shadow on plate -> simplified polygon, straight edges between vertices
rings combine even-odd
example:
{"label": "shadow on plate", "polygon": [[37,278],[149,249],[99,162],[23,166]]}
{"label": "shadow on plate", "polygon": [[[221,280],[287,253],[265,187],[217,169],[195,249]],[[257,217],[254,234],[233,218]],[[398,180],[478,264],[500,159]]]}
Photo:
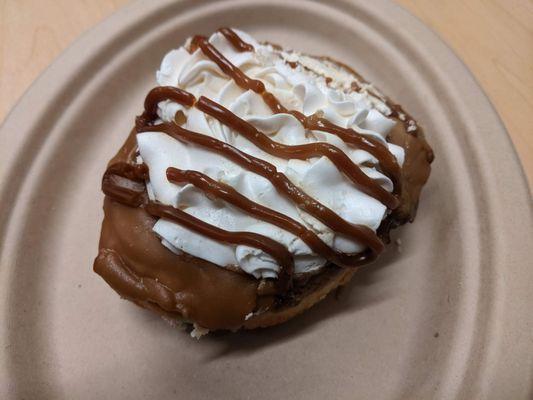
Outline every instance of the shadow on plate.
{"label": "shadow on plate", "polygon": [[215,360],[224,356],[252,353],[268,346],[287,342],[304,333],[317,327],[317,324],[326,323],[327,319],[346,313],[356,314],[359,310],[366,309],[384,301],[391,296],[391,291],[379,286],[379,282],[386,278],[379,272],[388,266],[398,258],[398,251],[392,243],[377,262],[361,269],[348,284],[331,293],[322,301],[300,315],[280,325],[266,328],[251,330],[245,330],[235,333],[227,331],[214,332],[200,339],[209,343],[215,350],[205,361]]}

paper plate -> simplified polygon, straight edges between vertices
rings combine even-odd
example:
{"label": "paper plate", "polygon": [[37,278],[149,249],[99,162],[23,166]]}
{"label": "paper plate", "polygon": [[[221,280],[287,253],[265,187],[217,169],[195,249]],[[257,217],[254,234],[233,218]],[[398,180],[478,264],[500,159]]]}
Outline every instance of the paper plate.
{"label": "paper plate", "polygon": [[[80,38],[36,81],[8,117],[0,131],[1,232],[0,309],[0,397],[4,399],[144,399],[148,398],[217,399],[446,399],[457,398],[524,399],[533,397],[532,381],[533,327],[533,245],[531,197],[515,152],[497,114],[464,65],[428,28],[397,6],[383,1],[229,1],[207,2],[169,1],[132,3]],[[154,74],[163,55],[194,33],[210,33],[221,26],[234,26],[267,40],[314,54],[328,55],[352,65],[421,121],[436,154],[433,172],[423,194],[416,222],[397,231],[394,236],[401,239],[401,253],[394,245],[377,264],[362,271],[337,299],[331,297],[305,314],[281,326],[260,331],[212,335],[197,341],[149,313],[121,299],[92,270],[102,217],[100,182],[106,163],[126,137],[149,89],[155,85]]]}

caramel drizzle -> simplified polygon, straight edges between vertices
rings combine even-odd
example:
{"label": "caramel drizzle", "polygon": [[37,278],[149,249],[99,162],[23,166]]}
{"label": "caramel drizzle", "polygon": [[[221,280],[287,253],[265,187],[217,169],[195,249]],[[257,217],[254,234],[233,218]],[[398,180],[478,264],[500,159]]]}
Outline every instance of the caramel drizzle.
{"label": "caramel drizzle", "polygon": [[367,261],[372,255],[363,252],[353,255],[349,255],[337,252],[327,245],[312,231],[290,217],[262,205],[249,199],[241,194],[232,187],[214,180],[204,174],[197,171],[187,170],[182,170],[171,167],[167,169],[166,173],[168,181],[178,184],[188,183],[193,185],[207,194],[222,200],[240,209],[257,218],[281,228],[293,234],[301,239],[317,254],[321,255],[329,261],[341,267],[353,267]]}
{"label": "caramel drizzle", "polygon": [[[217,151],[241,166],[269,180],[277,190],[294,202],[297,206],[322,222],[335,232],[351,237],[369,247],[366,251],[351,255],[336,252],[322,241],[315,233],[291,218],[250,200],[231,187],[215,181],[200,172],[179,170],[174,168],[167,169],[167,178],[174,183],[191,183],[206,193],[221,199],[260,219],[286,230],[301,238],[315,253],[340,266],[356,266],[375,258],[383,249],[383,243],[371,229],[365,226],[351,224],[295,186],[284,174],[278,172],[274,165],[245,153],[226,143],[202,134],[187,130],[175,124],[163,124],[149,127],[150,131],[163,132],[179,140],[198,145]],[[349,178],[366,193],[376,198],[392,209],[398,206],[398,199],[367,176],[340,149],[323,142],[293,146],[286,145],[272,141],[269,137],[219,104],[201,96],[197,102],[192,94],[173,87],[159,87],[152,90],[145,99],[145,112],[136,121],[138,131],[143,131],[156,115],[157,105],[160,101],[171,100],[189,107],[194,106],[238,132],[266,152],[282,158],[306,159],[316,156],[326,156]],[[198,47],[243,89],[251,90],[259,94],[274,113],[287,113],[295,116],[305,129],[322,131],[337,135],[344,141],[368,152],[377,158],[383,170],[393,181],[396,194],[399,189],[400,168],[394,157],[383,144],[376,140],[359,134],[355,130],[343,128],[315,115],[307,116],[295,110],[287,110],[272,93],[268,92],[261,81],[250,78],[228,60],[202,36],[196,36],[191,43],[191,51]],[[272,256],[280,266],[278,285],[283,291],[289,288],[294,269],[292,255],[283,245],[265,236],[247,232],[232,232],[224,230],[200,220],[182,210],[150,201],[145,207],[151,215],[171,220],[201,234],[219,241],[236,245],[242,244],[261,249]],[[147,166],[120,163],[111,165],[104,175],[102,186],[106,194],[129,205],[137,206],[146,202],[145,190],[138,187],[147,177]],[[239,51],[253,51],[254,47],[245,42],[229,28],[223,28],[218,31]]]}
{"label": "caramel drizzle", "polygon": [[340,149],[328,143],[321,142],[298,145],[286,145],[272,140],[266,135],[256,129],[253,125],[242,119],[221,105],[203,96],[196,101],[193,95],[181,89],[173,87],[158,87],[151,90],[145,100],[145,113],[137,120],[145,124],[156,116],[157,103],[164,100],[171,100],[185,106],[194,106],[229,127],[238,132],[262,150],[270,154],[281,158],[306,160],[313,157],[324,156],[331,160],[338,170],[345,174],[359,189],[382,202],[389,207],[394,207],[397,199],[384,189],[375,181],[369,177]]}
{"label": "caramel drizzle", "polygon": [[251,45],[243,41],[242,40],[233,30],[229,28],[223,27],[218,30],[218,32],[222,34],[234,47],[236,49],[243,52],[246,51],[254,51],[254,47]]}
{"label": "caramel drizzle", "polygon": [[371,229],[363,225],[357,225],[349,223],[297,187],[282,173],[278,172],[275,166],[268,162],[243,152],[229,144],[206,135],[194,132],[181,127],[173,123],[163,123],[145,128],[149,131],[165,133],[180,141],[201,146],[221,154],[242,167],[262,176],[270,181],[276,189],[290,199],[301,209],[307,212],[322,222],[336,232],[343,234],[369,246],[373,253],[380,253],[383,249],[383,243]]}
{"label": "caramel drizzle", "polygon": [[[307,116],[300,112],[286,109],[274,95],[266,90],[265,85],[259,80],[248,77],[244,72],[234,65],[212,45],[208,41],[205,36],[195,36],[191,43],[191,52],[198,48],[211,60],[216,63],[223,72],[235,81],[238,86],[246,90],[251,90],[260,95],[274,114],[285,113],[293,115],[307,130],[317,130],[336,135],[344,141],[370,153],[377,158],[384,172],[392,181],[394,185],[394,193],[398,194],[401,190],[401,170],[394,155],[389,152],[388,148],[376,139],[364,136],[351,129],[338,126],[325,119],[315,115]],[[232,31],[232,40],[228,39],[237,51],[253,51],[253,46],[245,42],[234,32],[229,28],[223,28],[218,31],[226,37],[228,31]],[[386,201],[379,200],[392,209],[396,208],[399,204],[399,200],[393,195],[385,191]],[[375,191],[373,196],[377,198]]]}
{"label": "caramel drizzle", "polygon": [[102,179],[102,191],[107,195],[125,204],[135,207],[141,206],[145,199],[145,181],[148,177],[148,169],[145,164],[135,165],[124,162],[112,164],[107,168]]}
{"label": "caramel drizzle", "polygon": [[298,145],[286,145],[272,140],[266,135],[260,132],[251,124],[235,115],[221,105],[201,95],[195,106],[200,110],[216,119],[227,126],[238,132],[262,150],[270,154],[281,158],[306,160],[313,157],[325,156],[361,190],[371,196],[376,198],[389,207],[395,207],[397,199],[392,196],[375,181],[369,177],[340,149],[328,143],[321,142]]}
{"label": "caramel drizzle", "polygon": [[[282,228],[300,237],[318,254],[340,266],[356,266],[368,261],[382,251],[383,245],[373,231],[366,227],[349,224],[328,209],[330,215],[321,216],[317,209],[325,207],[298,189],[281,173],[283,184],[290,189],[280,191],[298,204],[316,204],[314,209],[308,207],[306,211],[319,219],[334,230],[339,230],[370,246],[370,250],[356,255],[348,255],[336,252],[325,244],[316,234],[290,218],[251,201],[225,185],[217,183],[199,172],[188,171],[184,174],[180,174],[177,169],[171,169],[166,173],[169,180],[177,183],[188,181],[203,190],[232,204],[257,217]],[[306,159],[318,153],[311,152],[323,151],[305,146],[286,146],[272,141],[265,135],[256,130],[252,125],[238,117],[217,103],[202,96],[196,103],[194,96],[187,92],[175,87],[156,87],[148,94],[145,101],[145,111],[141,119],[146,122],[155,118],[157,104],[164,100],[171,100],[185,106],[194,106],[210,115],[239,132],[263,149],[270,152],[274,149],[279,156],[279,150],[287,152],[295,147],[301,154],[280,154],[289,158],[298,156]],[[183,140],[195,143],[217,150],[228,156],[228,152],[221,151],[230,149],[229,158],[246,168],[250,169],[270,180],[279,191],[281,186],[274,183],[271,174],[276,168],[267,162],[241,152],[229,145],[208,136],[186,130],[175,124],[161,124],[148,129],[164,132],[179,140]],[[337,221],[349,225],[348,230],[331,225],[331,214]],[[343,170],[347,170],[346,164],[353,165],[352,161],[336,148],[331,147],[347,158]],[[290,196],[290,193],[300,192],[300,197]],[[264,168],[262,172],[257,170],[257,163]],[[363,231],[358,234],[353,232],[354,228]],[[256,161],[255,169],[249,165]],[[240,154],[239,158],[235,160],[235,153]],[[270,145],[270,149],[264,145],[265,141]]]}
{"label": "caramel drizzle", "polygon": [[244,245],[260,249],[269,254],[274,258],[280,267],[278,275],[278,290],[285,291],[290,288],[294,265],[292,255],[283,245],[276,241],[262,235],[249,232],[237,232],[227,231],[207,223],[191,215],[184,211],[174,207],[157,203],[150,202],[144,208],[150,215],[169,220],[177,223],[193,231],[221,242],[236,245]]}

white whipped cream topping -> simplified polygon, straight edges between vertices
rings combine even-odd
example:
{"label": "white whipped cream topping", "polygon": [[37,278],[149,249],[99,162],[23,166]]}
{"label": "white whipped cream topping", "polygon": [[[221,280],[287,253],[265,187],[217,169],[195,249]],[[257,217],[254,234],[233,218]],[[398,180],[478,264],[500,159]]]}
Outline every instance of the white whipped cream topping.
{"label": "white whipped cream topping", "polygon": [[[352,253],[362,251],[363,246],[346,237],[336,234],[318,220],[299,209],[276,190],[268,180],[245,169],[216,153],[200,147],[181,142],[159,132],[144,132],[137,135],[140,157],[149,167],[148,193],[151,199],[179,208],[201,220],[225,230],[254,232],[271,238],[285,245],[294,256],[296,273],[316,271],[327,261],[313,252],[303,241],[289,232],[255,218],[243,211],[222,201],[209,198],[191,184],[178,185],[169,182],[165,176],[168,166],[199,171],[218,181],[228,184],[251,200],[291,217],[313,231],[328,245],[341,252]],[[222,34],[214,33],[208,41],[248,76],[259,80],[289,109],[297,110],[308,115],[319,112],[336,124],[376,138],[386,144],[399,163],[403,163],[404,153],[402,148],[386,142],[385,137],[395,122],[382,114],[391,112],[381,100],[366,93],[350,93],[349,86],[357,78],[330,62],[291,52],[278,51],[269,45],[263,45],[244,32],[236,31],[241,38],[254,46],[255,52],[237,52]],[[188,91],[198,97],[202,95],[220,103],[270,137],[274,141],[290,145],[317,142],[328,142],[343,150],[368,175],[390,192],[393,188],[392,181],[374,168],[377,160],[367,152],[350,147],[335,135],[317,131],[308,131],[290,114],[273,115],[260,96],[253,92],[241,89],[198,49],[191,55],[182,47],[167,53],[157,74],[157,83],[162,86],[175,86]],[[360,191],[325,156],[305,160],[286,160],[269,155],[237,133],[196,109],[184,107],[170,101],[164,101],[158,104],[158,115],[162,121],[172,121],[179,110],[186,116],[184,128],[207,135],[228,143],[249,154],[272,163],[296,185],[350,223],[365,225],[376,231],[387,212],[386,207],[377,200]],[[222,266],[236,266],[258,278],[276,277],[280,267],[273,258],[261,250],[245,246],[234,246],[218,242],[164,219],[159,219],[153,229],[162,239],[162,244],[176,253],[184,252]],[[288,66],[287,61],[301,62],[306,68]]]}

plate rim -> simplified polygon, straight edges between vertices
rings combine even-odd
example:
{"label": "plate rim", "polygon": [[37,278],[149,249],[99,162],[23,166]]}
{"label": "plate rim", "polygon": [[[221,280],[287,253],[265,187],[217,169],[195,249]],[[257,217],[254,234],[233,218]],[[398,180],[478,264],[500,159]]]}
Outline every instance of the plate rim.
{"label": "plate rim", "polygon": [[[162,8],[173,6],[176,1],[164,0],[156,3],[138,0],[123,7],[83,34],[77,39],[50,64],[28,88],[8,114],[0,127],[0,159],[3,165],[0,171],[0,205],[0,212],[0,257],[1,262],[0,277],[6,271],[5,251],[9,246],[8,236],[16,205],[10,206],[20,193],[26,178],[31,171],[31,167],[21,173],[13,175],[21,161],[18,157],[29,143],[33,154],[38,154],[37,146],[47,138],[46,134],[36,137],[29,134],[37,120],[42,120],[46,111],[50,106],[42,103],[31,118],[23,119],[28,106],[39,104],[39,98],[56,98],[66,89],[62,86],[50,87],[49,82],[59,75],[66,76],[65,82],[71,82],[70,77],[74,76],[84,69],[84,62],[76,59],[81,48],[89,48],[84,59],[94,59],[102,46],[108,46],[120,36],[137,24],[144,15],[155,13]],[[478,101],[477,107],[485,110],[487,119],[494,124],[492,130],[499,133],[492,137],[492,143],[482,143],[481,150],[486,158],[491,149],[485,147],[499,147],[499,156],[506,164],[514,166],[505,176],[512,176],[512,181],[503,183],[508,187],[513,186],[531,196],[529,185],[517,152],[503,123],[488,97],[467,67],[448,45],[439,38],[436,33],[400,6],[384,0],[378,0],[379,7],[385,7],[398,18],[409,22],[411,31],[404,33],[408,40],[413,40],[413,32],[422,32],[426,34],[416,38],[426,47],[437,47],[450,64],[443,66],[436,72],[440,75],[448,70],[461,70],[462,88],[455,88],[459,93],[468,89],[470,93],[464,101]],[[515,210],[507,210],[508,213],[528,212],[533,221],[533,204],[522,198]],[[347,10],[356,5],[365,8],[359,2],[347,0],[334,0],[327,5]],[[21,126],[22,134],[13,139],[10,133],[15,126]],[[178,2],[182,7],[196,7],[191,0],[182,0]],[[487,394],[493,384],[485,381],[481,390]],[[533,229],[523,228],[526,237],[533,237]],[[525,362],[525,366],[533,367],[533,357]],[[499,303],[498,315],[502,314],[505,304]],[[533,296],[523,300],[533,306]],[[501,362],[493,353],[490,357],[493,362]],[[207,0],[201,4],[202,7],[214,3]],[[497,287],[500,294],[508,287]],[[2,317],[6,304],[2,304],[1,313]],[[82,87],[85,83],[78,83],[73,86]],[[526,326],[533,326],[530,322],[526,322]],[[0,303],[4,303],[4,298],[0,298]],[[236,0],[223,0],[228,3]]]}

